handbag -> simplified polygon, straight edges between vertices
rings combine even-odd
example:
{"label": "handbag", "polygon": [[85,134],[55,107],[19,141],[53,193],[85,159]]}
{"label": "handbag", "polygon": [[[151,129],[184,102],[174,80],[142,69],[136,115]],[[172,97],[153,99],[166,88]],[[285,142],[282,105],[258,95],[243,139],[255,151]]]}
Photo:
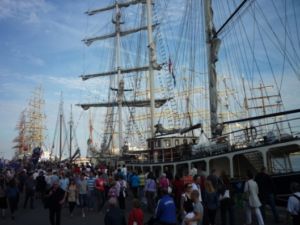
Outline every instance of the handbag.
{"label": "handbag", "polygon": [[247,181],[246,185],[248,185],[247,191],[243,193],[242,198],[243,200],[247,202],[248,200],[249,202],[249,195],[250,197],[249,189],[249,185]]}

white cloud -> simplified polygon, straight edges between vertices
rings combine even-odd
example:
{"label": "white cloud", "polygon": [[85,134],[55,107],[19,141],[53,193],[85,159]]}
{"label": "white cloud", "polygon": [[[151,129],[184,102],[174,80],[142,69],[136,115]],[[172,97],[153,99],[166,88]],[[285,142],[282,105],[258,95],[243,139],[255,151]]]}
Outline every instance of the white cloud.
{"label": "white cloud", "polygon": [[51,5],[44,0],[1,0],[0,5],[0,20],[13,18],[19,20],[29,23],[36,22],[38,21],[38,15],[41,13],[47,12],[53,8]]}

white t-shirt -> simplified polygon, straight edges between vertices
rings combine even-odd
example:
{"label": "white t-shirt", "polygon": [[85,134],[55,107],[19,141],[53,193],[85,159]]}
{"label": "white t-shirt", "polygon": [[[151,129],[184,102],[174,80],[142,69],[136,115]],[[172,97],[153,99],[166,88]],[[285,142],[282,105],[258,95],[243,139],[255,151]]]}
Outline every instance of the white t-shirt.
{"label": "white t-shirt", "polygon": [[297,215],[300,210],[300,201],[294,196],[293,195],[295,195],[299,197],[300,199],[300,192],[298,192],[294,193],[288,198],[287,211],[292,215]]}
{"label": "white t-shirt", "polygon": [[198,185],[194,183],[192,183],[192,190],[198,190],[199,194],[199,201],[202,202],[202,198],[200,185]]}
{"label": "white t-shirt", "polygon": [[[185,215],[185,219],[190,219],[194,217],[195,215],[195,213],[193,212],[191,212]],[[190,225],[197,225],[197,223],[198,222],[194,221],[190,223],[188,224]],[[185,221],[183,219],[182,225],[186,225]]]}

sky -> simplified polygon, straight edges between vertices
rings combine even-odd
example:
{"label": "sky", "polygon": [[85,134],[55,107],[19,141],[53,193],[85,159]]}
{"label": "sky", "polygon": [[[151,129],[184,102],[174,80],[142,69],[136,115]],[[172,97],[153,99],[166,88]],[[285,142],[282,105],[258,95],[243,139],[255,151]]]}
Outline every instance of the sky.
{"label": "sky", "polygon": [[[21,112],[26,107],[34,89],[41,84],[44,92],[46,121],[46,139],[48,143],[52,142],[57,115],[61,90],[63,93],[65,112],[68,121],[70,113],[70,105],[79,103],[80,99],[80,94],[85,91],[87,87],[83,85],[79,75],[81,75],[83,70],[83,53],[84,46],[81,41],[86,34],[87,17],[84,13],[94,1],[70,0],[0,0],[0,27],[1,31],[0,40],[1,45],[0,58],[0,116],[1,120],[0,131],[0,157],[11,158],[14,153],[12,149],[13,144],[12,141],[17,135],[15,128]],[[82,128],[78,130],[78,135],[83,137],[78,141],[84,149],[87,137],[86,131],[88,126],[85,123]],[[74,107],[74,119],[76,124],[81,113],[81,109]],[[100,5],[106,2],[102,1]]]}
{"label": "sky", "polygon": [[[70,113],[70,105],[82,102],[90,96],[99,96],[102,100],[101,91],[95,82],[88,82],[84,84],[79,77],[89,67],[93,72],[101,71],[101,58],[94,52],[89,55],[86,54],[84,45],[81,41],[87,34],[106,33],[107,29],[107,23],[105,19],[109,15],[98,16],[95,20],[91,20],[83,13],[88,9],[106,6],[112,0],[4,0],[0,0],[0,27],[1,31],[0,40],[1,49],[0,56],[0,157],[11,158],[14,154],[12,141],[17,135],[15,128],[21,113],[27,106],[33,91],[37,86],[42,85],[44,91],[46,122],[46,143],[49,147],[52,143],[58,111],[60,95],[63,91],[65,114],[68,120]],[[73,107],[74,119],[77,129],[77,137],[80,148],[85,152],[88,133],[87,113],[77,107]],[[290,77],[286,79],[287,86],[296,91],[299,83],[295,83],[296,77]],[[292,97],[295,93],[284,87],[283,91],[286,96]],[[289,109],[297,107],[298,102],[290,102]],[[177,14],[173,10],[173,15]]]}

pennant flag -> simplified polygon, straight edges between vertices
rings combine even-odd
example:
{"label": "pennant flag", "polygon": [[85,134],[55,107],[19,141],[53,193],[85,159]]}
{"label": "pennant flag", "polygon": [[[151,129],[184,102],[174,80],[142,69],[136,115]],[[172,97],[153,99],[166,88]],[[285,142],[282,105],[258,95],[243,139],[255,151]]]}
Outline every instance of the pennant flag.
{"label": "pennant flag", "polygon": [[173,65],[170,57],[169,56],[168,68],[169,72],[172,76],[174,84],[175,87],[176,85],[176,80],[173,68]]}

